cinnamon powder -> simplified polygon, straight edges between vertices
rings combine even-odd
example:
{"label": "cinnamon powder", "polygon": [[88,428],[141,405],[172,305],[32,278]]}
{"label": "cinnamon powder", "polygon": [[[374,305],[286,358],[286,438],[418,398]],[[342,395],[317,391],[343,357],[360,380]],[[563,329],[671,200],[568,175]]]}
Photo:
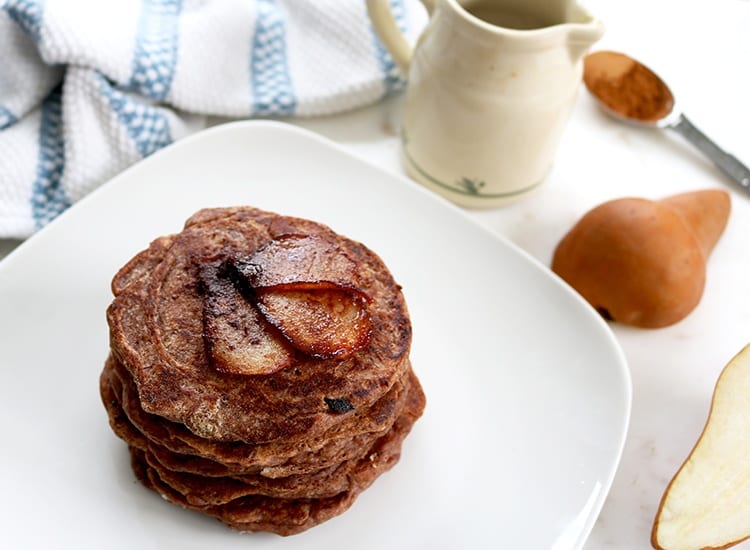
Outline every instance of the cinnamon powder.
{"label": "cinnamon powder", "polygon": [[622,116],[646,122],[652,122],[662,119],[672,111],[675,102],[670,91],[657,75],[641,64],[624,55],[613,52],[597,52],[586,57],[584,61],[584,82],[591,93],[597,97],[609,108]]}

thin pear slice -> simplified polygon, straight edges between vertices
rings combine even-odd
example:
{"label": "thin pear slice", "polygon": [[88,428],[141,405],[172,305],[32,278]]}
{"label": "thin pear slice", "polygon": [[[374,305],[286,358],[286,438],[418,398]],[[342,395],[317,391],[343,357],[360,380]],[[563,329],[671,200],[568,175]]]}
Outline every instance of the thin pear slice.
{"label": "thin pear slice", "polygon": [[203,307],[203,328],[207,354],[212,367],[223,373],[243,375],[256,375],[271,374],[292,364],[294,357],[294,352],[266,321],[255,306],[245,298],[235,284],[228,277],[220,275],[218,267],[209,265],[201,271],[201,281],[205,295]]}
{"label": "thin pear slice", "polygon": [[338,357],[343,359],[368,344],[371,328],[371,322],[361,295],[344,288],[334,288],[324,285],[317,289],[308,284],[304,284],[301,290],[293,290],[293,286],[288,285],[283,289],[268,289],[257,292],[258,307],[268,321],[278,329],[295,348],[308,355],[324,358]]}
{"label": "thin pear slice", "polygon": [[258,308],[266,319],[298,350],[308,355],[324,358],[344,358],[367,345],[370,336],[371,322],[366,308],[369,297],[359,289],[359,277],[356,263],[346,255],[337,242],[322,235],[300,235],[290,234],[273,240],[246,259],[233,259],[232,264],[240,281],[253,291]]}
{"label": "thin pear slice", "polygon": [[750,344],[733,358],[724,369],[717,382],[708,419],[701,435],[692,451],[667,488],[660,504],[652,531],[652,546],[660,550],[699,550],[728,548],[750,537]]}
{"label": "thin pear slice", "polygon": [[358,292],[358,283],[357,264],[344,253],[336,242],[321,235],[300,235],[290,234],[274,239],[254,253],[250,258],[244,260],[234,259],[234,266],[250,287],[257,290],[267,288],[282,288],[287,285],[294,285],[298,290],[302,283],[311,283],[315,285],[328,283],[332,286],[345,287]]}

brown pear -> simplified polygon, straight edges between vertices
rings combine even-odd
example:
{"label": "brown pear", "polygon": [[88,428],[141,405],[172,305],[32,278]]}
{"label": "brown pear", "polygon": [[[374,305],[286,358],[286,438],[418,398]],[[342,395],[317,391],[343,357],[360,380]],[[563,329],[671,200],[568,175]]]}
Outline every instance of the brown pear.
{"label": "brown pear", "polygon": [[674,324],[689,314],[701,300],[705,284],[707,259],[726,226],[730,210],[729,194],[721,190],[706,190],[677,195],[656,201],[640,198],[624,198],[606,202],[587,212],[557,245],[551,267],[606,318],[629,325],[647,328],[657,328]]}
{"label": "brown pear", "polygon": [[698,240],[705,257],[708,258],[723,232],[726,226],[731,208],[729,195],[725,191],[714,189],[674,195],[661,200],[661,203],[672,208],[680,214],[692,230]]}
{"label": "brown pear", "polygon": [[659,506],[652,530],[652,546],[659,550],[699,550],[727,548],[750,537],[750,426],[750,346],[747,346],[729,362],[719,377],[715,387],[709,415],[702,433],[690,454],[667,487]]}

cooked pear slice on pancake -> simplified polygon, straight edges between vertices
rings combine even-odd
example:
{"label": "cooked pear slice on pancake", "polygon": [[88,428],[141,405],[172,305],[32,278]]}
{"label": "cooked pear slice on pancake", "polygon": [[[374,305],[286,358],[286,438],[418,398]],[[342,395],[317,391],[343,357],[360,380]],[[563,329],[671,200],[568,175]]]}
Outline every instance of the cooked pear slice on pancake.
{"label": "cooked pear slice on pancake", "polygon": [[334,286],[350,288],[354,292],[359,292],[357,281],[357,265],[346,253],[338,242],[331,236],[316,234],[309,235],[287,234],[278,237],[268,242],[243,261],[235,261],[238,271],[253,289],[278,288],[290,283],[299,289],[301,283],[329,283]]}
{"label": "cooked pear slice on pancake", "polygon": [[230,279],[221,275],[220,269],[216,265],[208,264],[201,271],[201,281],[205,295],[203,310],[204,339],[208,356],[213,367],[220,372],[243,375],[271,374],[292,364],[294,357],[294,353],[287,344],[266,321],[255,306],[246,299]]}
{"label": "cooked pear slice on pancake", "polygon": [[336,242],[321,235],[284,235],[263,246],[248,259],[231,261],[238,277],[254,294],[258,307],[268,321],[282,333],[296,349],[308,355],[323,358],[339,357],[344,358],[367,345],[371,329],[370,318],[366,309],[369,297],[359,289],[356,263],[350,259]]}
{"label": "cooked pear slice on pancake", "polygon": [[359,295],[340,288],[328,288],[297,290],[288,287],[283,290],[267,289],[258,293],[258,307],[268,321],[278,329],[295,348],[308,355],[323,358],[339,357],[344,358],[367,345],[370,333],[370,319]]}

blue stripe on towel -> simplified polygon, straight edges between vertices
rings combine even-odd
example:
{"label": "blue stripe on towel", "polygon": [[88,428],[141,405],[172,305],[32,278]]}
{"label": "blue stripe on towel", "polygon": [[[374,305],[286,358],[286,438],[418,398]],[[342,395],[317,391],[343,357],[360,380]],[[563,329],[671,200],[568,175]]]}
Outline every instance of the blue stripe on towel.
{"label": "blue stripe on towel", "polygon": [[[384,85],[387,95],[404,88],[405,81],[391,56],[377,36],[373,32],[376,48],[376,53],[381,70],[384,76]],[[406,9],[404,0],[390,0],[390,5],[392,13],[401,32],[406,32]]]}
{"label": "blue stripe on towel", "polygon": [[43,18],[44,4],[44,0],[7,0],[2,7],[14,21],[33,37],[36,42],[38,42]]}
{"label": "blue stripe on towel", "polygon": [[62,97],[61,88],[57,87],[44,101],[41,108],[41,119],[39,137],[40,144],[37,163],[36,178],[32,186],[31,209],[36,229],[41,228],[70,206],[70,201],[66,196],[61,184],[65,161],[62,116]]}
{"label": "blue stripe on towel", "polygon": [[173,142],[167,117],[161,109],[135,100],[113,86],[106,78],[98,74],[101,93],[107,100],[110,107],[115,113],[119,121],[126,129],[130,137],[134,142],[139,154],[144,157]]}
{"label": "blue stripe on towel", "polygon": [[274,0],[257,0],[257,18],[251,53],[251,84],[253,100],[252,111],[256,115],[290,115],[294,113],[297,103],[287,61],[285,15],[282,7]]}
{"label": "blue stripe on towel", "polygon": [[137,33],[133,62],[133,71],[128,87],[154,100],[163,100],[168,94],[172,81],[177,60],[179,37],[179,18],[182,7],[182,0],[144,0]]}
{"label": "blue stripe on towel", "polygon": [[17,117],[7,108],[0,104],[0,130],[8,127],[12,125],[17,121]]}

